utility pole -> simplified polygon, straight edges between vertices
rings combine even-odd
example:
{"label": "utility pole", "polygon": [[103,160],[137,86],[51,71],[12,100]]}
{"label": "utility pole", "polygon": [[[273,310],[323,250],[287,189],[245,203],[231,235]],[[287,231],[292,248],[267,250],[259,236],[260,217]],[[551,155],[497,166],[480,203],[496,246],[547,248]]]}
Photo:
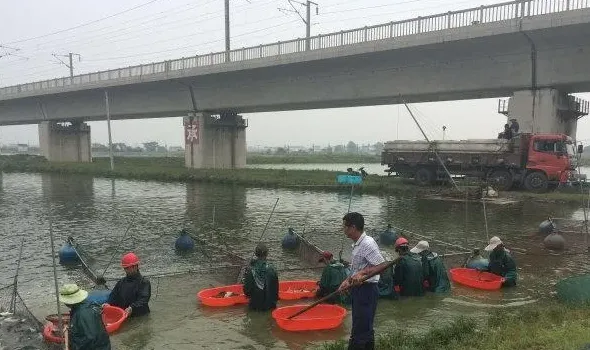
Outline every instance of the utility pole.
{"label": "utility pole", "polygon": [[[278,8],[279,11],[284,12],[294,12],[298,14],[301,19],[306,25],[306,51],[310,49],[311,25],[311,6],[315,4],[316,11],[316,15],[320,14],[319,13],[319,5],[311,0],[307,0],[305,3],[300,1],[292,0],[288,0],[289,4],[293,9],[288,9]],[[306,7],[306,16],[304,19],[301,14],[295,7],[292,3],[296,3],[302,6]]]}
{"label": "utility pole", "polygon": [[225,0],[225,44],[226,54],[225,61],[228,62],[230,61],[230,25],[229,4],[229,0]]}
{"label": "utility pole", "polygon": [[[72,79],[74,75],[73,56],[77,56],[80,63],[81,59],[81,55],[76,53],[71,53],[71,52],[67,55],[60,55],[52,54],[59,62],[69,68],[70,72],[70,76]],[[59,57],[67,57],[69,60],[69,64],[60,59]]]}

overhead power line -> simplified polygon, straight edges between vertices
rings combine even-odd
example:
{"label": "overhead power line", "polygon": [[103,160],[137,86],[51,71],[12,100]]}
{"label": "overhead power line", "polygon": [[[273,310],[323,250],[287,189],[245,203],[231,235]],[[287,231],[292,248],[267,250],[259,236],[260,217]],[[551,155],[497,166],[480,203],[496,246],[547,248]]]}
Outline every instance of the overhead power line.
{"label": "overhead power line", "polygon": [[46,37],[76,29],[96,23],[118,16],[122,14],[127,13],[140,8],[144,7],[161,0],[151,0],[147,2],[108,16],[91,21],[78,25],[64,29],[49,33],[33,37],[31,37],[14,41],[8,42],[8,44],[12,44],[25,42]]}

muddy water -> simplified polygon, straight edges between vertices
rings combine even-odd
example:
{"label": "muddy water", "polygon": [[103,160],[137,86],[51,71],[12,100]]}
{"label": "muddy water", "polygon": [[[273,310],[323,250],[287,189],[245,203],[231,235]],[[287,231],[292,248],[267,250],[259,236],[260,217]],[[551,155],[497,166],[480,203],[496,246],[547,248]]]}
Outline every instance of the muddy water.
{"label": "muddy water", "polygon": [[[140,320],[131,320],[111,339],[118,349],[266,349],[302,349],[323,341],[345,338],[350,327],[350,318],[336,331],[296,334],[280,331],[268,314],[249,313],[242,307],[219,309],[202,308],[196,301],[196,291],[211,286],[235,282],[236,269],[218,267],[230,264],[222,251],[226,249],[245,257],[250,255],[262,231],[276,198],[281,198],[264,239],[271,249],[271,260],[280,268],[303,266],[298,257],[280,250],[280,240],[288,227],[301,230],[305,224],[309,239],[322,248],[337,252],[344,246],[344,258],[350,254],[350,242],[343,240],[340,231],[341,218],[348,208],[349,193],[326,193],[246,188],[205,184],[177,184],[102,179],[80,176],[21,174],[3,174],[0,186],[0,286],[12,281],[21,236],[26,239],[19,279],[19,290],[26,302],[39,317],[55,312],[53,280],[48,230],[50,215],[58,248],[68,236],[73,236],[83,252],[93,258],[88,261],[93,269],[102,272],[114,252],[117,260],[123,251],[134,250],[141,257],[143,274],[152,275],[198,269],[211,272],[152,279],[152,315]],[[568,252],[552,256],[542,246],[542,237],[531,235],[547,215],[567,218],[580,216],[579,206],[542,203],[487,204],[489,236],[500,235],[512,249],[520,269],[519,287],[505,291],[482,292],[454,286],[452,294],[445,298],[431,297],[398,301],[384,301],[379,304],[376,326],[379,332],[397,326],[418,330],[447,321],[458,314],[483,315],[490,308],[534,302],[550,297],[551,285],[563,277],[586,270],[582,234],[568,233]],[[470,248],[483,247],[486,237],[481,204],[389,196],[383,197],[363,195],[352,197],[352,209],[365,214],[369,232],[377,232],[390,223],[410,231]],[[191,227],[214,248],[200,246],[193,254],[180,256],[172,248],[181,227]],[[76,269],[57,266],[60,283],[72,281],[89,286],[88,280]],[[280,279],[318,278],[319,270],[280,272]],[[105,273],[110,280],[120,277],[122,272],[115,261]],[[431,242],[431,247],[440,253],[451,253],[460,250]],[[463,257],[444,258],[447,268],[461,264]],[[134,223],[127,238],[121,242],[122,234],[133,219]],[[210,231],[214,217],[215,231]],[[418,241],[410,235],[411,243]]]}

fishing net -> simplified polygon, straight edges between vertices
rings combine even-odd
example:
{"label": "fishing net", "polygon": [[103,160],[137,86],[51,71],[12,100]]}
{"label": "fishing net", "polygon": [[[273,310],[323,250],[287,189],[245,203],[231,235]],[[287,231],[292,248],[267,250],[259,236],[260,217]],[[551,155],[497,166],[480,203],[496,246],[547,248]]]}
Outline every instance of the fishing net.
{"label": "fishing net", "polygon": [[15,284],[0,288],[0,349],[19,349],[23,348],[38,349],[51,349],[51,345],[44,344],[40,336],[43,325],[31,312],[24,302],[16,289]]}
{"label": "fishing net", "polygon": [[322,256],[323,250],[322,250],[302,236],[294,232],[298,239],[298,245],[296,251],[297,255],[304,264],[310,267],[315,267],[319,265],[319,260]]}
{"label": "fishing net", "polygon": [[575,304],[579,306],[585,306],[590,305],[590,274],[586,274],[567,278],[566,278],[558,282],[556,285],[557,296],[560,301],[567,303]]}

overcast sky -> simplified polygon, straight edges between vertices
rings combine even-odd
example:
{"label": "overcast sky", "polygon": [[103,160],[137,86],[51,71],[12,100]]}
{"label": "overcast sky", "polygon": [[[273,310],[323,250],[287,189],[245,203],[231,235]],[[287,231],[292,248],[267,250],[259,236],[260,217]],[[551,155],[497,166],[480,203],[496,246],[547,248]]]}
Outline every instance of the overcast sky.
{"label": "overcast sky", "polygon": [[[75,73],[79,74],[224,50],[224,13],[223,0],[105,0],[99,1],[75,0],[0,0],[0,55],[11,54],[0,58],[0,87],[65,76],[70,71],[54,57],[72,52],[81,54],[81,61],[74,61]],[[421,134],[403,106],[385,106],[248,114],[247,142],[249,146],[313,145],[342,144],[351,140],[361,144],[396,139],[422,139]],[[312,35],[371,25],[500,2],[491,0],[452,1],[448,0],[315,0],[319,5],[319,15],[312,14]],[[507,118],[497,113],[497,99],[414,104],[421,124],[431,138],[442,138],[442,125],[447,125],[447,139],[494,138],[502,128]],[[278,8],[291,9],[287,0],[231,0],[231,44],[233,48],[305,37],[305,25],[295,12],[280,12]],[[183,141],[182,118],[112,121],[113,142],[136,144],[151,140],[170,145],[181,145]],[[38,144],[37,125],[0,126],[0,143],[23,143]],[[106,122],[91,122],[93,142],[106,143],[108,139]],[[578,140],[590,144],[590,123],[587,116],[578,123]],[[304,6],[295,5],[304,15]],[[583,98],[590,99],[590,94],[579,94]]]}

